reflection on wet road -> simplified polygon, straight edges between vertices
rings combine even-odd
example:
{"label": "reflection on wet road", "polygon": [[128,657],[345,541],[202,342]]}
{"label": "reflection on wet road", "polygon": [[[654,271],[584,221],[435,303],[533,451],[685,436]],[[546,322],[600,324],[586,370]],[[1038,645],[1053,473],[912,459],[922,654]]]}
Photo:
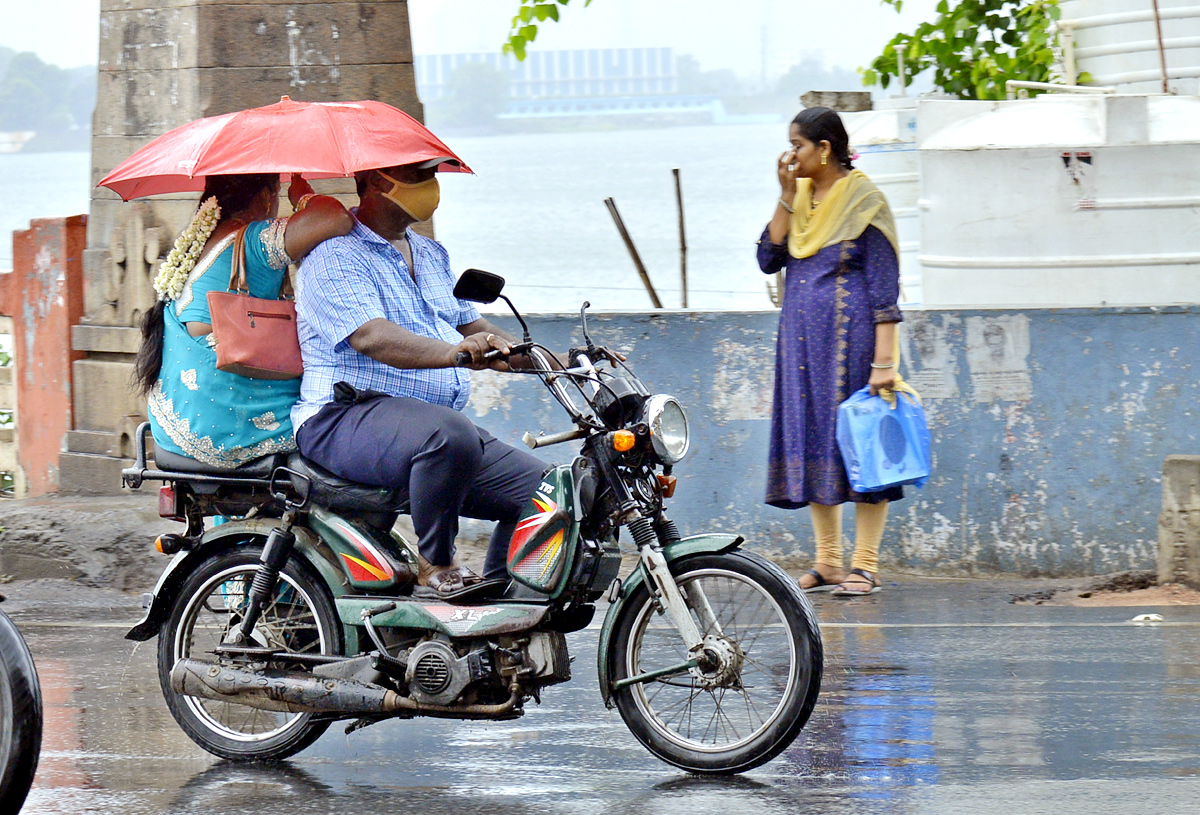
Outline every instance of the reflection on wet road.
{"label": "reflection on wet road", "polygon": [[[136,600],[113,592],[72,592],[72,603],[43,603],[36,585],[13,584],[5,608],[21,626],[37,661],[46,701],[45,749],[26,813],[338,813],[405,811],[435,813],[643,813],[693,815],[710,812],[813,813],[849,809],[864,813],[1067,813],[1200,813],[1200,609],[1086,609],[1011,606],[1004,588],[969,582],[912,580],[864,600],[816,598],[828,660],[821,700],[805,732],[782,757],[745,776],[729,779],[691,778],[658,761],[638,745],[615,712],[605,711],[595,686],[595,629],[571,635],[573,682],[550,689],[522,720],[503,723],[392,720],[346,736],[337,724],[315,746],[280,766],[249,766],[217,761],[193,745],[174,724],[157,689],[154,641],[135,647],[121,638],[125,626],[137,617]],[[1168,623],[1148,626],[1128,623],[1135,612],[1163,612]]]}

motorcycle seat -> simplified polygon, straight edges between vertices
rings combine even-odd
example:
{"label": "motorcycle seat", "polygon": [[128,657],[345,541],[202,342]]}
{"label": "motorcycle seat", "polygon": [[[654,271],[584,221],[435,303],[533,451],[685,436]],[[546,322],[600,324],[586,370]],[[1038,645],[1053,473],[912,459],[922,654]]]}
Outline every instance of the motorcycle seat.
{"label": "motorcycle seat", "polygon": [[169,452],[157,446],[154,455],[155,464],[159,470],[166,472],[196,475],[216,476],[229,478],[268,479],[276,468],[286,465],[288,453],[278,453],[252,460],[236,468],[224,468],[211,465],[189,457]]}
{"label": "motorcycle seat", "polygon": [[291,478],[294,489],[301,492],[307,487],[309,501],[331,509],[350,510],[361,512],[392,513],[409,513],[408,498],[401,489],[368,485],[339,477],[297,453],[293,453],[288,459],[287,465],[292,474]]}

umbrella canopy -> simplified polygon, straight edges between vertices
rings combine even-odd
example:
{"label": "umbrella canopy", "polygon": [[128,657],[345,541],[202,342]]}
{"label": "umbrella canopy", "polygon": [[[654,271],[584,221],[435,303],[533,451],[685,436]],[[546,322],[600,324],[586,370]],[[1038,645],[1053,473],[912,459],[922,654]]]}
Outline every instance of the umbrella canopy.
{"label": "umbrella canopy", "polygon": [[359,170],[388,167],[440,158],[452,159],[454,163],[440,164],[439,169],[472,172],[446,145],[420,123],[395,107],[376,101],[306,103],[293,101],[284,96],[279,103],[194,121],[163,134],[134,153],[99,182],[127,200],[150,195],[203,190],[207,175],[262,173],[301,173],[310,178],[346,177]]}

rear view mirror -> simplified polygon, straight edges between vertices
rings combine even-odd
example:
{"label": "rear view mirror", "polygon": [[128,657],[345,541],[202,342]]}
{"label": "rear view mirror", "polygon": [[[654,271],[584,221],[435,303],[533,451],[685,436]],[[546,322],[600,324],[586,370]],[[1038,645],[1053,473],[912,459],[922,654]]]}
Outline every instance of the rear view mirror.
{"label": "rear view mirror", "polygon": [[478,269],[468,269],[461,275],[456,284],[453,293],[456,298],[482,304],[489,304],[494,302],[499,298],[505,284],[505,279],[498,275]]}

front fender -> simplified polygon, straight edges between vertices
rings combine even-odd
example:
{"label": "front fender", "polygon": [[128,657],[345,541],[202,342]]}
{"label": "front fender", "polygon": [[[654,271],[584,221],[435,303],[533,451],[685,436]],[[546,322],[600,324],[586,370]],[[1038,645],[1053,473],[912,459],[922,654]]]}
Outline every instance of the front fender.
{"label": "front fender", "polygon": [[[274,528],[280,524],[276,518],[254,518],[246,520],[227,522],[206,531],[194,548],[176,554],[158,579],[142,620],[126,633],[125,638],[136,641],[146,641],[157,635],[162,624],[167,618],[183,583],[192,572],[208,558],[239,545],[264,542]],[[309,530],[296,526],[292,530],[297,536],[295,549],[315,568],[330,588],[335,597],[345,593],[346,579],[332,552],[322,545]]]}
{"label": "front fender", "polygon": [[[600,633],[597,662],[600,689],[605,706],[612,709],[614,703],[611,698],[611,640],[614,627],[626,600],[646,580],[643,566],[640,561],[623,582],[617,599],[610,604]],[[696,554],[718,554],[730,551],[740,546],[744,539],[736,534],[709,533],[688,537],[667,545],[662,550],[668,563]]]}

